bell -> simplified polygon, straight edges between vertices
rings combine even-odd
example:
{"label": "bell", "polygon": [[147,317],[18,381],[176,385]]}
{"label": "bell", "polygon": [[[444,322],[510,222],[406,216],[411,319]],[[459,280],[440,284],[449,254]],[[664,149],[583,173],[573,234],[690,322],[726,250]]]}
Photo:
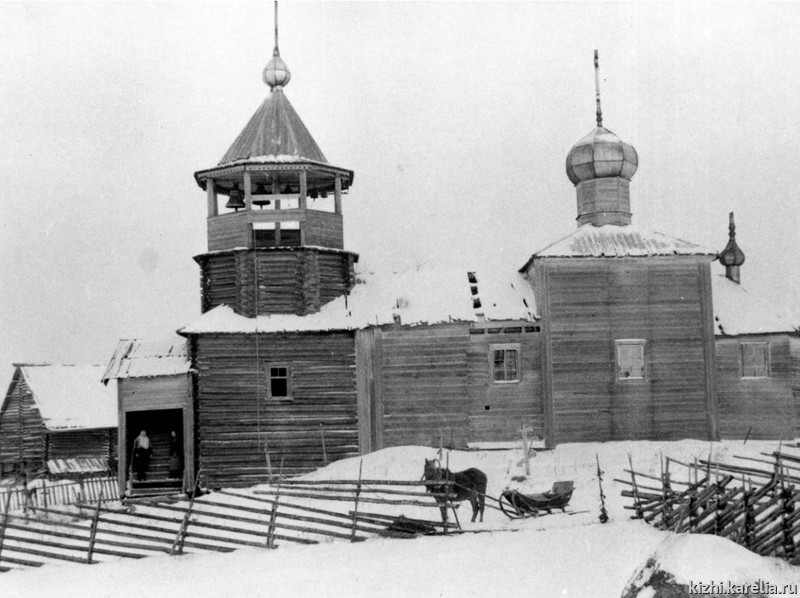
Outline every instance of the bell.
{"label": "bell", "polygon": [[238,210],[238,209],[245,208],[245,204],[242,197],[242,191],[238,189],[238,185],[234,185],[229,194],[229,199],[225,205],[226,208]]}
{"label": "bell", "polygon": [[259,207],[259,209],[263,209],[263,207],[271,204],[271,200],[258,196],[263,196],[269,194],[264,183],[258,183],[254,192],[254,196],[252,200],[252,204]]}
{"label": "bell", "polygon": [[271,204],[271,200],[263,198],[256,198],[252,199],[252,204],[259,207],[261,209],[265,206],[269,205]]}
{"label": "bell", "polygon": [[312,199],[317,199],[319,196],[318,190],[314,189],[310,191],[309,196]]}
{"label": "bell", "polygon": [[323,198],[327,198],[328,195],[326,191],[322,191],[321,193],[320,191],[320,197]]}

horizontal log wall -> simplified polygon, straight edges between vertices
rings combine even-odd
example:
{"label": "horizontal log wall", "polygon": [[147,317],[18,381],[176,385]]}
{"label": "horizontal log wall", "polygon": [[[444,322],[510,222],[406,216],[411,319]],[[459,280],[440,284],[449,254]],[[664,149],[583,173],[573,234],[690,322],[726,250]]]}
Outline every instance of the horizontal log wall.
{"label": "horizontal log wall", "polygon": [[[358,455],[358,437],[354,335],[345,331],[313,334],[260,334],[256,343],[256,335],[201,335],[196,342],[198,376],[197,417],[199,464],[204,479],[211,485],[244,485],[265,481],[269,474],[265,451],[269,451],[273,471],[276,475],[282,459],[285,473],[307,470],[323,465],[322,435],[324,430],[325,452],[329,461]],[[291,367],[292,399],[267,399],[267,363],[277,363]]]}
{"label": "horizontal log wall", "polygon": [[[524,426],[532,429],[532,434],[544,439],[543,403],[542,398],[540,332],[513,333],[497,332],[490,327],[484,334],[475,334],[478,330],[473,330],[469,337],[468,362],[468,387],[470,410],[470,441],[500,441],[515,440],[520,437],[520,428]],[[494,344],[520,344],[520,381],[513,383],[495,383],[492,378],[490,347]],[[504,330],[511,328],[523,329],[527,323],[520,324],[499,329]]]}
{"label": "horizontal log wall", "polygon": [[428,327],[423,326],[383,330],[381,341],[381,353],[383,420],[383,446],[412,445],[437,446],[441,432],[445,444],[449,445],[451,437],[455,446],[465,446],[470,438],[470,404],[468,396],[468,375],[469,325],[465,323]]}
{"label": "horizontal log wall", "polygon": [[0,415],[0,461],[3,465],[3,470],[7,471],[12,467],[20,468],[24,466],[31,470],[39,470],[44,468],[45,448],[45,427],[40,413],[35,403],[30,389],[18,367],[14,375]]}
{"label": "horizontal log wall", "polygon": [[284,313],[305,315],[319,311],[321,306],[348,291],[353,286],[353,254],[338,252],[328,252],[317,249],[292,249],[244,250],[231,253],[210,254],[197,257],[201,267],[203,310],[207,311],[219,305],[226,304],[242,315],[249,317],[259,314]]}
{"label": "horizontal log wall", "polygon": [[313,245],[338,249],[344,249],[343,236],[343,218],[341,214],[332,213],[315,210],[308,210],[306,214],[305,237],[305,245]]}
{"label": "horizontal log wall", "polygon": [[73,430],[53,432],[48,433],[46,459],[96,458],[105,459],[116,458],[117,452],[117,428],[111,429],[81,430]]}
{"label": "horizontal log wall", "polygon": [[[755,439],[796,438],[800,429],[800,399],[797,395],[797,385],[800,378],[798,354],[793,359],[789,335],[749,335],[735,338],[717,337],[716,342],[716,367],[720,428],[722,438],[743,438],[748,436]],[[769,378],[742,378],[742,341],[751,342],[764,342],[768,344],[769,367]]]}
{"label": "horizontal log wall", "polygon": [[[529,274],[536,282],[545,328],[545,369],[552,421],[551,443],[649,438],[654,439],[709,438],[709,401],[713,400],[709,369],[713,363],[713,339],[710,335],[710,296],[707,259],[677,256],[660,258],[570,259],[551,258],[535,260]],[[642,380],[617,380],[615,339],[645,339],[646,378]]]}

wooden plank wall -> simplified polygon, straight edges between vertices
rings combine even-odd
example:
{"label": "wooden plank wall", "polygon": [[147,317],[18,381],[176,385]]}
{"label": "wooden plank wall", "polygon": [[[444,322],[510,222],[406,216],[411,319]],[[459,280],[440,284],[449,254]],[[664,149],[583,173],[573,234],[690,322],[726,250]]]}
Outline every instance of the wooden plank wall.
{"label": "wooden plank wall", "polygon": [[[305,471],[323,465],[322,435],[324,429],[325,449],[329,461],[358,455],[358,433],[354,334],[347,332],[267,334],[253,335],[201,335],[196,341],[198,375],[196,404],[198,423],[199,466],[210,485],[246,485],[264,481],[269,477],[265,450],[269,451],[273,471],[276,475],[282,459],[284,474]],[[292,398],[282,400],[266,398],[266,366],[269,362],[291,366]]]}
{"label": "wooden plank wall", "polygon": [[[647,439],[709,438],[708,405],[710,390],[706,367],[706,355],[709,351],[708,320],[711,316],[706,284],[708,263],[701,258],[675,256],[662,258],[568,259],[551,258],[535,260],[529,274],[536,282],[542,315],[549,333],[544,335],[549,363],[543,363],[552,395],[545,399],[551,402],[553,429],[551,443],[649,438]],[[646,380],[617,381],[615,339],[645,338]],[[713,343],[708,357],[713,359]]]}
{"label": "wooden plank wall", "polygon": [[245,211],[224,214],[207,218],[208,252],[225,251],[241,247],[252,247],[252,227],[254,222],[273,222],[296,221],[301,223],[305,240],[304,245],[343,249],[343,216],[338,214],[309,209],[289,209],[285,210],[255,210],[249,213]]}
{"label": "wooden plank wall", "polygon": [[340,249],[344,249],[343,232],[343,218],[341,214],[330,213],[317,210],[308,210],[306,213],[305,236],[305,244]]}
{"label": "wooden plank wall", "polygon": [[[520,428],[524,426],[532,429],[531,434],[544,439],[543,402],[542,398],[540,332],[504,332],[513,329],[535,329],[528,323],[518,323],[510,326],[494,328],[473,328],[468,349],[468,388],[470,408],[470,441],[506,441],[520,439]],[[490,360],[490,347],[494,344],[520,344],[520,381],[515,383],[493,383]]]}
{"label": "wooden plank wall", "polygon": [[201,267],[202,304],[204,312],[222,304],[228,305],[240,314],[250,317],[256,314],[281,313],[304,315],[318,311],[322,305],[346,292],[354,285],[353,254],[302,248],[288,249],[249,250],[200,256],[196,259]]}
{"label": "wooden plank wall", "polygon": [[30,390],[18,367],[15,373],[0,415],[0,460],[4,465],[4,470],[8,469],[10,464],[16,464],[20,468],[23,464],[31,471],[36,471],[44,468],[45,447],[45,434],[46,430],[39,411],[35,404]]}
{"label": "wooden plank wall", "polygon": [[407,445],[438,446],[441,431],[444,444],[462,447],[468,442],[470,433],[468,383],[469,323],[435,326],[400,327],[383,330],[381,342],[382,362],[383,446]]}
{"label": "wooden plank wall", "polygon": [[[750,335],[730,338],[718,337],[716,341],[716,368],[720,429],[722,438],[743,438],[747,436],[754,439],[796,438],[800,422],[800,400],[796,394],[799,377],[797,356],[793,357],[789,334],[775,335]],[[768,342],[769,368],[770,376],[766,378],[742,378],[742,341]]]}

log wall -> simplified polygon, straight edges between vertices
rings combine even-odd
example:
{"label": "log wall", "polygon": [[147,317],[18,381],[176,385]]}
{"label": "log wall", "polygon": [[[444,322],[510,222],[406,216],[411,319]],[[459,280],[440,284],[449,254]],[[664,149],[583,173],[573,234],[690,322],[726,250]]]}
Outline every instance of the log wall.
{"label": "log wall", "polygon": [[97,458],[109,460],[117,458],[117,428],[106,429],[84,430],[67,430],[48,433],[46,452],[46,459]]}
{"label": "log wall", "polygon": [[[516,440],[522,425],[530,426],[538,436],[543,434],[539,336],[534,327],[518,323],[505,327],[501,326],[473,328],[467,322],[432,326],[373,328],[357,332],[357,348],[361,451],[408,444],[465,447],[470,442]],[[491,378],[490,345],[520,344],[520,381],[506,384],[494,383]]]}
{"label": "log wall", "polygon": [[[561,442],[639,439],[714,438],[716,401],[713,377],[714,349],[709,265],[707,258],[676,257],[642,259],[632,258],[548,258],[535,260],[527,274],[535,281],[543,325],[543,362],[546,424],[549,446]],[[645,339],[646,377],[642,380],[617,380],[615,345],[616,339]]]}
{"label": "log wall", "polygon": [[24,466],[34,471],[40,470],[44,468],[46,430],[40,413],[35,403],[31,392],[19,368],[15,372],[0,414],[0,461],[3,465],[3,471],[8,471],[15,467],[19,470]]}
{"label": "log wall", "polygon": [[[796,354],[800,340],[785,334],[775,335],[751,335],[729,338],[719,336],[716,340],[716,366],[720,427],[720,433],[723,438],[744,438],[748,436],[755,439],[796,438],[800,430],[800,397],[797,392],[800,379],[800,355]],[[768,343],[769,377],[747,378],[743,376],[741,341]]]}
{"label": "log wall", "polygon": [[[274,475],[278,473],[282,460],[284,473],[304,471],[324,465],[324,455],[330,461],[358,455],[358,434],[354,334],[345,331],[309,334],[203,335],[196,338],[197,396],[196,403],[199,464],[205,480],[212,485],[246,485],[268,480],[267,450]],[[290,399],[271,399],[267,397],[267,367],[269,363],[290,366],[292,395]]]}
{"label": "log wall", "polygon": [[346,293],[354,284],[353,262],[355,258],[354,254],[305,248],[248,250],[204,255],[196,258],[201,267],[201,282],[202,308],[204,312],[223,304],[229,305],[238,313],[247,317],[252,317],[257,314],[282,313],[305,315],[316,312],[327,302]]}

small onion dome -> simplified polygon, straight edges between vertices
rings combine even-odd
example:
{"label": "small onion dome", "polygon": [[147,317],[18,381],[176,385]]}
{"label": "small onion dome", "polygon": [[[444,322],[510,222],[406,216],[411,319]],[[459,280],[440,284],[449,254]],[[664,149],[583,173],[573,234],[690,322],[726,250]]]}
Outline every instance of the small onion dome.
{"label": "small onion dome", "polygon": [[620,177],[630,181],[638,168],[638,157],[634,147],[621,141],[615,134],[603,127],[597,127],[573,146],[566,159],[566,168],[567,174],[572,183],[576,185],[581,182],[598,178]]}
{"label": "small onion dome", "polygon": [[745,256],[743,252],[738,246],[735,239],[735,225],[732,211],[729,216],[729,240],[724,250],[719,255],[719,260],[721,264],[727,267],[734,266],[741,266],[745,261]]}
{"label": "small onion dome", "polygon": [[277,87],[283,87],[288,84],[291,78],[291,73],[285,63],[280,56],[276,49],[272,58],[267,64],[263,72],[263,81],[269,86],[271,90]]}

